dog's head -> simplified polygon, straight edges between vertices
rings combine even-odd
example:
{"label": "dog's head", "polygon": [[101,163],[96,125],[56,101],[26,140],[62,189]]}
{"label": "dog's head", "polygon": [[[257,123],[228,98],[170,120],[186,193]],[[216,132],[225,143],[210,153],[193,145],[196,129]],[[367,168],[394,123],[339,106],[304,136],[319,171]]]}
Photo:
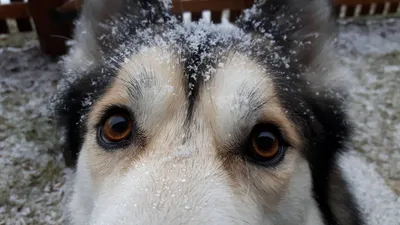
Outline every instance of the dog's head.
{"label": "dog's head", "polygon": [[75,34],[77,42],[64,62],[66,77],[63,82],[57,107],[60,123],[65,131],[66,156],[73,160],[78,154],[76,180],[70,208],[70,215],[72,224],[252,224],[361,224],[357,209],[336,162],[339,154],[344,151],[349,132],[340,88],[328,82],[332,67],[327,55],[326,44],[330,37],[330,7],[325,1],[301,0],[261,0],[243,14],[234,27],[211,25],[203,22],[182,24],[168,12],[169,4],[155,0],[87,0],[85,4]]}

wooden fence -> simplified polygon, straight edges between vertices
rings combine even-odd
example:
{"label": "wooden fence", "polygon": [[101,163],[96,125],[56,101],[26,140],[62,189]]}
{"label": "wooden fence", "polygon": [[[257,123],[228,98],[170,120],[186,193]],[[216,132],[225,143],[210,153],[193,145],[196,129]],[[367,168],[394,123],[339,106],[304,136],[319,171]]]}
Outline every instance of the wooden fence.
{"label": "wooden fence", "polygon": [[[196,20],[201,17],[202,12],[205,10],[210,10],[212,21],[217,22],[221,20],[222,11],[226,9],[230,9],[230,20],[234,20],[240,14],[243,9],[251,7],[253,0],[240,0],[236,1],[228,0],[173,0],[173,6],[172,11],[177,14],[179,14],[190,11],[192,20]],[[338,18],[354,18],[362,16],[371,16],[388,15],[398,13],[400,13],[400,0],[331,0],[334,8],[334,12]]]}
{"label": "wooden fence", "polygon": [[56,10],[58,7],[66,2],[65,0],[28,0],[28,2],[24,2],[24,0],[10,0],[10,4],[0,4],[0,33],[9,33],[10,30],[6,21],[12,19],[16,20],[17,26],[19,32],[30,32],[35,31],[38,37],[41,49],[45,53],[54,56],[59,56],[65,54],[67,50],[67,47],[65,41],[71,37],[73,27],[71,18],[67,16],[58,14]]}
{"label": "wooden fence", "polygon": [[356,18],[362,16],[381,16],[381,15],[385,16],[393,14],[400,13],[400,0],[333,0],[334,5],[335,9],[335,13],[338,18]]}
{"label": "wooden fence", "polygon": [[0,34],[3,33],[7,33],[9,32],[9,28],[7,24],[5,19],[16,19],[18,30],[20,32],[28,32],[33,30],[31,22],[29,18],[30,18],[30,14],[27,3],[24,3],[23,0],[11,0],[10,2],[14,4],[0,5]]}
{"label": "wooden fence", "polygon": [[[15,18],[19,32],[29,32],[35,29],[39,40],[42,51],[50,55],[57,56],[65,54],[67,50],[65,40],[71,37],[72,27],[73,29],[72,20],[77,16],[80,6],[84,0],[28,0],[27,3],[22,0],[10,0],[11,4],[0,4],[0,34],[9,32],[6,20]],[[172,0],[173,5],[172,12],[176,14],[182,14],[188,12],[191,14],[191,20],[197,20],[202,17],[203,11],[207,10],[211,12],[211,20],[217,23],[221,21],[223,11],[229,9],[229,20],[234,20],[241,14],[242,10],[251,7],[253,0]],[[364,16],[388,15],[398,13],[400,13],[400,0],[331,0],[333,4],[335,14],[339,18],[350,18]],[[32,26],[31,17],[34,22],[34,27]]]}

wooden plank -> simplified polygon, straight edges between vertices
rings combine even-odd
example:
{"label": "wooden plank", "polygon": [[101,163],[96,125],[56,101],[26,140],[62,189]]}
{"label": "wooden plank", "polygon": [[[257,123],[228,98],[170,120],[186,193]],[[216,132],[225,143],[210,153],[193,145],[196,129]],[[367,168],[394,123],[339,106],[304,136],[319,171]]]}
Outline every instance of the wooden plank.
{"label": "wooden plank", "polygon": [[253,2],[253,0],[238,0],[234,1],[230,0],[173,0],[172,3],[172,10],[171,8],[172,13],[178,14],[189,11],[193,13],[193,12],[196,13],[201,12],[205,10],[217,11],[221,11],[226,9],[230,9],[235,11],[239,11],[249,7]]}
{"label": "wooden plank", "polygon": [[375,10],[374,15],[382,15],[384,11],[385,5],[385,3],[378,3],[380,4],[376,4],[376,6]]}
{"label": "wooden plank", "polygon": [[360,16],[364,16],[369,15],[371,7],[371,4],[364,4],[360,6],[362,7],[360,12]]}
{"label": "wooden plank", "polygon": [[366,4],[379,3],[392,2],[399,3],[400,1],[400,0],[332,0],[334,5],[351,5]]}
{"label": "wooden plank", "polygon": [[[228,9],[239,9],[237,8],[243,9],[251,7],[254,1],[255,0],[173,0],[173,11],[178,13],[182,12],[182,8],[188,5],[195,4],[195,6],[188,6],[191,7],[197,7],[201,5],[202,10],[211,9],[221,10]],[[334,5],[350,5],[380,3],[391,2],[396,3],[400,3],[400,0],[331,0]],[[79,10],[83,3],[83,0],[69,0],[63,5],[59,7],[60,11],[64,11]],[[184,8],[183,12],[184,11],[191,11]],[[203,5],[208,5],[204,8]]]}
{"label": "wooden plank", "polygon": [[398,3],[392,3],[390,4],[389,13],[396,13],[399,6],[400,2]]}
{"label": "wooden plank", "polygon": [[356,9],[356,6],[354,5],[347,5],[346,13],[345,17],[354,17]]}
{"label": "wooden plank", "polygon": [[28,5],[27,3],[13,3],[11,4],[1,4],[0,7],[0,20],[9,19],[29,18],[30,18],[30,14],[29,10]]}
{"label": "wooden plank", "polygon": [[80,11],[81,8],[83,4],[83,0],[68,0],[67,2],[57,8],[58,11],[63,13],[76,11]]}
{"label": "wooden plank", "polygon": [[202,12],[191,12],[191,21],[199,21],[202,17]]}
{"label": "wooden plank", "polygon": [[221,23],[222,19],[222,11],[211,11],[211,21],[214,23]]}
{"label": "wooden plank", "polygon": [[242,13],[242,11],[240,10],[230,10],[230,14],[229,19],[231,22],[235,22],[240,16]]}
{"label": "wooden plank", "polygon": [[67,22],[63,22],[52,17],[57,7],[59,7],[66,2],[63,0],[29,0],[29,6],[30,12],[34,21],[36,29],[40,44],[41,50],[46,54],[53,56],[57,56],[64,55],[68,49],[65,41],[71,38],[72,30],[72,21]]}
{"label": "wooden plank", "polygon": [[[220,11],[225,9],[238,10],[242,10],[249,7],[253,4],[254,0],[235,0],[237,1],[231,0],[173,0],[172,3],[173,3],[172,12],[178,14],[186,11],[195,12],[200,12],[204,10],[213,10]],[[383,3],[387,2],[396,3],[400,3],[400,0],[331,0],[334,6],[345,5],[366,5],[374,3]]]}
{"label": "wooden plank", "polygon": [[[240,11],[244,9],[249,8],[253,4],[254,0],[215,0],[172,0],[172,7],[171,11],[176,14],[180,14],[184,12],[200,13],[205,10],[217,11],[221,11],[226,9],[230,9],[232,11]],[[330,0],[332,1],[337,13],[339,12],[338,10],[341,5],[347,5],[346,17],[354,17],[355,8],[358,4],[363,6],[360,15],[367,15],[369,12],[369,6],[374,3],[377,4],[379,11],[383,10],[381,8],[386,2],[390,2],[392,6],[400,4],[400,0]],[[395,6],[391,7],[389,12],[395,12]]]}
{"label": "wooden plank", "polygon": [[[32,27],[31,23],[30,18],[26,19],[16,19],[17,26],[19,31],[22,32],[29,32],[33,30]],[[11,3],[20,2],[24,3],[24,0],[10,0]]]}
{"label": "wooden plank", "polygon": [[0,20],[0,34],[5,34],[9,33],[9,29],[6,21],[4,20]]}

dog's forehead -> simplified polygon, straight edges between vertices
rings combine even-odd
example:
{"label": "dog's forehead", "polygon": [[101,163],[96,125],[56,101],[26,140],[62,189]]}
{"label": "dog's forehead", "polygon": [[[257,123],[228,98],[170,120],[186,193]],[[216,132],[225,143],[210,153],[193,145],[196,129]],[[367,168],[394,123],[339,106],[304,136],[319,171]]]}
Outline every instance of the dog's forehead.
{"label": "dog's forehead", "polygon": [[[279,125],[295,143],[296,135],[291,123],[285,115],[284,110],[277,97],[277,87],[274,81],[272,72],[266,67],[261,65],[249,55],[233,49],[210,48],[210,52],[204,52],[197,55],[190,51],[178,53],[169,49],[158,46],[144,48],[126,58],[116,73],[116,77],[102,98],[95,104],[89,117],[89,123],[96,124],[104,113],[105,109],[111,105],[123,105],[131,108],[139,126],[150,133],[157,133],[161,129],[171,132],[174,128],[178,130],[175,136],[190,126],[188,133],[198,133],[202,126],[207,126],[213,130],[220,143],[229,143],[232,138],[240,142],[243,133],[248,133],[257,122],[272,122]],[[209,56],[212,52],[218,52],[218,56]]]}
{"label": "dog's forehead", "polygon": [[175,108],[181,108],[187,110],[187,114],[191,114],[201,106],[205,107],[210,104],[215,105],[215,110],[226,113],[231,112],[242,118],[246,116],[248,111],[255,111],[263,105],[273,94],[273,83],[268,71],[259,65],[247,55],[229,50],[223,52],[219,49],[219,57],[211,56],[204,52],[198,54],[188,51],[178,54],[174,51],[156,46],[143,48],[138,52],[127,57],[116,72],[116,77],[110,85],[110,91],[106,92],[102,101],[108,104],[130,104],[147,111],[154,107],[158,108],[152,112],[167,110],[167,105],[175,104]]}

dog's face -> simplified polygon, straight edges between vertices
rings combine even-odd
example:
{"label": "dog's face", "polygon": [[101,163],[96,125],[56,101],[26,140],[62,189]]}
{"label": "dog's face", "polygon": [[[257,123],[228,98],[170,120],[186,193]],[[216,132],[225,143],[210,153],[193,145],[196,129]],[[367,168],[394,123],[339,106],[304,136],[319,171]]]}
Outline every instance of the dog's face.
{"label": "dog's face", "polygon": [[260,1],[238,21],[236,28],[227,29],[212,25],[196,24],[182,25],[167,13],[167,7],[157,1],[114,1],[112,7],[105,2],[86,1],[76,35],[77,43],[70,55],[64,62],[68,75],[78,75],[61,93],[63,98],[58,107],[61,123],[66,130],[67,152],[79,153],[75,186],[70,208],[71,224],[283,224],[361,224],[356,207],[336,164],[337,155],[343,150],[348,134],[346,118],[336,89],[325,85],[319,58],[326,33],[324,25],[329,25],[327,15],[319,15],[326,3],[310,1],[305,8],[296,1]]}

